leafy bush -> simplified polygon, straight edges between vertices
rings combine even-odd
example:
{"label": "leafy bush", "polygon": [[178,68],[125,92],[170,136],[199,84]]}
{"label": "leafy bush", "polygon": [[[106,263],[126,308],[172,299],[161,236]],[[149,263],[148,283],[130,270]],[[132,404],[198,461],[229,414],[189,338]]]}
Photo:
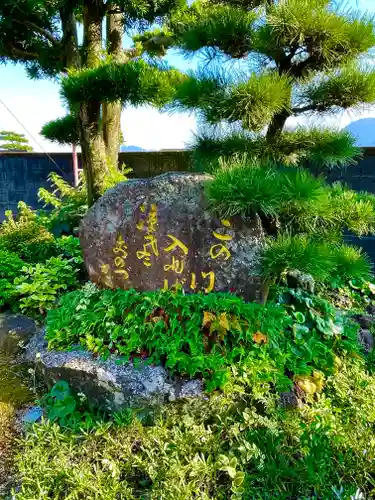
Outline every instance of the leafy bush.
{"label": "leafy bush", "polygon": [[0,308],[4,306],[8,306],[12,304],[14,299],[15,289],[15,288],[14,284],[10,281],[6,279],[0,278]]}
{"label": "leafy bush", "polygon": [[331,274],[335,283],[344,283],[352,280],[369,281],[372,276],[372,269],[373,267],[370,258],[359,248],[352,246],[342,244],[334,247],[333,251],[334,269]]}
{"label": "leafy bush", "polygon": [[18,276],[21,270],[25,263],[22,259],[20,259],[16,253],[0,249],[0,278],[7,279],[11,281]]}
{"label": "leafy bush", "polygon": [[[342,349],[357,350],[356,329],[340,323],[328,302],[292,293],[291,298],[295,303],[293,313],[289,314],[290,306],[284,299],[278,304],[261,305],[254,303],[246,303],[240,298],[227,294],[185,295],[181,293],[161,292],[139,293],[135,291],[111,290],[100,291],[90,288],[62,296],[58,309],[49,311],[47,319],[47,337],[50,347],[62,349],[78,343],[90,350],[106,356],[112,353],[134,361],[144,357],[150,363],[162,363],[172,372],[190,376],[203,375],[210,388],[224,385],[228,375],[228,366],[234,363],[241,363],[248,358],[259,359],[266,355],[271,357],[282,375],[286,368],[290,374],[310,374],[312,370],[331,371],[334,365],[334,353]],[[288,379],[280,379],[279,384],[288,384]]]}
{"label": "leafy bush", "polygon": [[54,305],[59,294],[64,291],[73,289],[78,286],[77,274],[79,269],[76,266],[74,262],[56,257],[52,257],[43,264],[39,263],[34,266],[24,267],[21,275],[14,280],[15,288],[14,293],[17,299],[18,305],[22,312],[33,316],[43,315]]}
{"label": "leafy bush", "polygon": [[4,250],[0,250],[0,307],[11,304],[13,297],[15,288],[13,282],[14,278],[16,278],[20,274],[25,262],[19,258],[17,254]]}
{"label": "leafy bush", "polygon": [[60,176],[53,171],[48,178],[53,190],[48,190],[44,188],[40,188],[38,192],[38,199],[43,202],[45,207],[52,207],[52,211],[49,217],[51,229],[55,235],[59,235],[63,233],[71,233],[74,228],[78,226],[80,221],[87,211],[87,202],[86,187],[83,176],[78,187],[76,188],[72,186]]}
{"label": "leafy bush", "polygon": [[49,224],[48,218],[43,215],[39,215],[22,201],[18,205],[18,212],[15,217],[10,211],[6,211],[6,220],[1,223],[0,230],[0,244],[3,249],[17,253],[19,257],[23,258],[27,261],[32,262],[42,261],[51,256],[55,250],[54,243],[55,245],[54,237],[48,228]]}
{"label": "leafy bush", "polygon": [[166,500],[209,499],[225,500],[237,498],[245,500],[308,499],[314,498],[347,500],[357,498],[372,498],[374,492],[373,465],[375,446],[373,435],[375,386],[375,378],[365,371],[363,361],[344,357],[338,360],[339,368],[326,379],[323,392],[308,399],[302,410],[287,411],[279,408],[277,395],[269,391],[275,377],[275,368],[266,355],[260,359],[248,358],[246,365],[232,367],[226,393],[214,393],[205,399],[194,399],[169,405],[162,409],[153,425],[144,426],[134,418],[126,428],[110,423],[100,423],[92,430],[78,435],[49,422],[36,426],[26,435],[17,459],[18,472],[23,479],[19,490],[14,493],[17,500],[43,497],[47,491],[50,498],[68,497],[87,500],[125,498],[162,498]]}
{"label": "leafy bush", "polygon": [[262,271],[264,276],[269,279],[279,279],[289,270],[293,270],[297,269],[304,273],[311,274],[316,280],[324,280],[328,279],[330,270],[333,264],[332,257],[329,246],[324,243],[312,241],[308,236],[304,235],[291,236],[291,235],[282,233],[274,239],[269,239],[268,246],[264,251],[262,257]]}

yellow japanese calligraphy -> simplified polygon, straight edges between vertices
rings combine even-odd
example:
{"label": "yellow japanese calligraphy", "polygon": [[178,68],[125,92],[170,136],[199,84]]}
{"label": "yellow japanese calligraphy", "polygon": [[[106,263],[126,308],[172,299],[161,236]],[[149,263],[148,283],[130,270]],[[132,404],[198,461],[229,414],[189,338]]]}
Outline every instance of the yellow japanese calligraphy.
{"label": "yellow japanese calligraphy", "polygon": [[127,270],[125,269],[117,269],[114,271],[117,275],[118,274],[122,275],[124,279],[129,279],[129,274]]}
{"label": "yellow japanese calligraphy", "polygon": [[156,226],[158,221],[157,216],[157,206],[154,204],[152,204],[151,207],[147,222],[148,224],[148,233],[154,233],[156,230]]}
{"label": "yellow japanese calligraphy", "polygon": [[101,267],[101,272],[106,275],[107,274],[109,273],[110,267],[108,264],[102,264]]}
{"label": "yellow japanese calligraphy", "polygon": [[164,285],[163,289],[165,290],[174,289],[178,289],[182,287],[186,282],[186,279],[181,279],[183,280],[176,279],[175,283],[170,287],[169,288],[169,283],[168,279],[165,278],[164,281]]}
{"label": "yellow japanese calligraphy", "polygon": [[[157,224],[158,223],[157,212],[157,206],[156,204],[152,204],[150,208],[150,210],[147,216],[147,219],[143,218],[136,224],[137,229],[142,230],[146,227],[148,235],[149,234],[155,233]],[[146,213],[146,204],[141,204],[140,209],[141,213],[144,214]]]}
{"label": "yellow japanese calligraphy", "polygon": [[[222,242],[217,244],[212,245],[210,249],[210,256],[213,260],[223,256],[224,260],[228,260],[231,256],[231,254],[225,243],[230,241],[234,238],[230,235],[226,234],[215,231],[213,231],[212,236],[217,240]],[[221,224],[226,227],[231,227],[231,222],[225,219],[221,219]]]}
{"label": "yellow japanese calligraphy", "polygon": [[196,279],[196,275],[195,273],[191,273],[191,278],[190,289],[195,290],[197,286]]}
{"label": "yellow japanese calligraphy", "polygon": [[126,258],[128,254],[127,253],[127,246],[121,234],[117,238],[116,242],[116,246],[112,249],[115,254],[119,254],[120,253]]}
{"label": "yellow japanese calligraphy", "polygon": [[221,241],[230,241],[232,240],[232,236],[219,233],[215,232],[213,232],[213,236],[217,239]]}
{"label": "yellow japanese calligraphy", "polygon": [[[156,204],[152,204],[149,212],[147,216],[147,220],[143,218],[136,226],[140,230],[146,229],[146,234],[144,238],[143,250],[138,250],[136,253],[137,258],[142,261],[145,267],[152,267],[151,255],[159,256],[159,253],[157,240],[154,234],[156,231],[156,227],[158,222],[157,215],[157,208]],[[146,204],[143,203],[140,207],[141,214],[146,214]]]}
{"label": "yellow japanese calligraphy", "polygon": [[209,283],[207,287],[204,289],[206,293],[209,293],[214,290],[215,280],[215,273],[212,271],[206,273],[205,272],[201,272],[201,274],[204,279],[208,278],[209,279]]}
{"label": "yellow japanese calligraphy", "polygon": [[231,225],[230,221],[226,219],[222,219],[221,222],[222,225],[226,227],[231,227]]}
{"label": "yellow japanese calligraphy", "polygon": [[159,252],[156,237],[153,235],[146,235],[144,239],[145,239],[146,243],[143,246],[143,250],[136,251],[136,255],[138,259],[143,261],[143,264],[147,267],[151,267],[152,263],[151,262],[151,255],[158,256],[159,256]]}
{"label": "yellow japanese calligraphy", "polygon": [[167,237],[172,240],[172,242],[168,247],[164,248],[165,253],[166,252],[170,252],[177,248],[181,249],[184,254],[187,255],[188,255],[188,247],[177,238],[175,236],[168,234]]}
{"label": "yellow japanese calligraphy", "polygon": [[177,274],[182,274],[182,273],[184,270],[184,266],[185,264],[183,260],[179,260],[172,256],[172,262],[173,263],[164,265],[164,270],[167,271],[173,271]]}
{"label": "yellow japanese calligraphy", "polygon": [[[119,235],[116,240],[116,245],[112,250],[115,255],[117,255],[114,260],[115,268],[114,273],[122,275],[123,279],[128,279],[129,275],[128,271],[124,268],[126,265],[126,259],[128,255],[128,248],[122,236],[123,235]],[[109,265],[108,270],[109,272]]]}
{"label": "yellow japanese calligraphy", "polygon": [[231,256],[231,254],[229,250],[222,244],[215,244],[217,245],[213,245],[210,249],[210,255],[212,259],[216,259],[225,253],[224,260],[228,260]]}

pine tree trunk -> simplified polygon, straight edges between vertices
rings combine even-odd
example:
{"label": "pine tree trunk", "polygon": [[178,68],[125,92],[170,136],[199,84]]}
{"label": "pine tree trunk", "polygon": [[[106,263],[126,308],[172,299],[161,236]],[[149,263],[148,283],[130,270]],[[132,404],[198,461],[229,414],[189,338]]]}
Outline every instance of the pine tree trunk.
{"label": "pine tree trunk", "polygon": [[[89,207],[100,197],[104,190],[104,182],[108,167],[106,159],[105,145],[100,125],[101,117],[101,103],[97,101],[90,101],[81,104],[79,113],[80,121],[80,134],[82,154],[85,161],[85,173],[87,185]],[[102,47],[102,34],[103,4],[102,0],[84,0],[83,22],[84,26],[84,66],[88,68],[95,68],[100,62]]]}
{"label": "pine tree trunk", "polygon": [[287,109],[275,115],[269,126],[267,133],[266,138],[269,143],[274,141],[281,133],[284,127],[286,122],[290,115],[290,113]]}
{"label": "pine tree trunk", "polygon": [[[118,167],[118,155],[120,146],[121,130],[121,122],[122,102],[115,102],[113,103],[103,103],[103,134],[106,150],[106,156],[111,165],[116,168]],[[124,52],[122,46],[123,24],[124,18],[123,14],[111,13],[106,17],[107,25],[107,51],[112,57],[115,62],[125,62]]]}
{"label": "pine tree trunk", "polygon": [[75,2],[70,1],[60,7],[60,16],[63,29],[63,37],[62,42],[65,54],[65,68],[67,69],[72,68],[79,69],[81,65],[81,58],[78,43],[77,25],[74,13]]}

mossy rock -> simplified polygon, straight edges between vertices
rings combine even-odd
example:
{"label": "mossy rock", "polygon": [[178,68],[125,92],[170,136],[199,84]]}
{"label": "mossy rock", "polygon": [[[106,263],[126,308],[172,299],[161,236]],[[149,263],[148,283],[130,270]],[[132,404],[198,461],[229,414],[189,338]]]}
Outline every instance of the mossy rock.
{"label": "mossy rock", "polygon": [[6,356],[12,356],[22,352],[23,347],[32,337],[37,331],[37,327],[35,321],[25,316],[16,314],[2,313],[4,314],[0,314],[0,351]]}

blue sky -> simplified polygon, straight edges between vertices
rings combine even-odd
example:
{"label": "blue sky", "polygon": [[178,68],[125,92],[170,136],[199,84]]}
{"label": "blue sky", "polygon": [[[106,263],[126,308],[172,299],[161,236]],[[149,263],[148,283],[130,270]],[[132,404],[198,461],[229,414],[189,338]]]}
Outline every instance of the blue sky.
{"label": "blue sky", "polygon": [[[37,143],[29,136],[30,143],[36,151],[70,151],[69,146],[62,147],[45,140],[38,135],[43,124],[65,114],[59,96],[59,84],[46,80],[30,81],[21,65],[0,66],[0,98],[32,135],[36,139]],[[143,107],[136,109],[127,107],[122,113],[122,129],[126,145],[135,145],[149,150],[170,149],[181,148],[192,139],[196,126],[194,117],[186,114],[176,114],[172,115],[161,113],[149,107]],[[0,130],[7,129],[25,133],[23,129],[6,109],[0,104]],[[187,61],[176,53],[172,53],[168,58],[168,62],[176,67],[185,70],[195,65],[192,61]],[[375,13],[375,0],[350,0],[344,3],[362,10],[367,10]],[[345,113],[331,120],[333,124],[342,127],[359,118],[358,113]],[[375,111],[366,110],[361,116],[375,116]]]}

